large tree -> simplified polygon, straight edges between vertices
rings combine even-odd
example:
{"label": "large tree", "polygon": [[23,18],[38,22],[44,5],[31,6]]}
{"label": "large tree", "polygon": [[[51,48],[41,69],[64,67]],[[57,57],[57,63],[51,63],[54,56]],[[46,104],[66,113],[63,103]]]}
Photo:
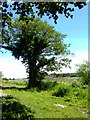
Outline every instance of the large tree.
{"label": "large tree", "polygon": [[[50,41],[45,42],[45,40],[40,38],[40,42],[38,38],[33,38],[34,30],[31,35],[30,37],[28,34],[30,31],[28,27],[25,27],[32,25],[33,27],[32,23],[35,24],[35,21],[31,22],[29,21],[34,19],[36,15],[36,14],[40,17],[46,15],[50,18],[53,18],[55,23],[56,23],[59,14],[64,14],[67,18],[70,17],[72,18],[74,16],[70,13],[73,11],[74,11],[74,7],[78,7],[79,9],[83,8],[86,4],[85,2],[79,2],[81,3],[75,2],[66,2],[68,3],[62,2],[22,2],[14,2],[10,3],[6,2],[2,2],[0,7],[1,11],[0,12],[0,17],[2,13],[2,29],[1,27],[2,33],[2,39],[0,39],[0,47],[3,48],[10,50],[16,58],[18,58],[22,57],[22,62],[26,64],[27,70],[27,71],[29,74],[29,79],[31,79],[34,77],[34,81],[40,77],[41,79],[41,70],[47,69],[52,69],[52,70],[57,68],[58,69],[58,65],[55,63],[57,62],[54,57],[50,58],[44,56],[50,56],[50,54],[63,54],[67,53],[67,45],[63,43],[62,39],[64,36],[60,34],[60,36],[56,31],[54,36],[52,31],[53,36],[50,37],[56,40],[52,45],[50,42]],[[34,68],[30,71],[31,67],[30,69],[29,67],[29,53],[31,56],[35,54],[36,58],[34,57],[31,58],[34,59],[36,59],[36,62],[33,60],[31,61],[34,61],[34,63],[32,62],[31,66],[35,64],[36,63],[36,67],[37,66],[34,70]],[[16,25],[20,27],[13,29],[15,33],[14,35],[12,31],[10,33],[10,29],[15,27],[14,25],[16,22],[12,25],[12,21],[14,21],[14,17],[18,17],[19,16],[18,24]],[[63,63],[60,64],[68,65],[68,59],[62,59]],[[35,86],[36,82],[33,82],[32,80],[29,82],[29,87],[31,86]],[[36,70],[31,76],[33,76],[30,78],[30,76],[31,72]],[[30,20],[25,16],[27,16],[27,14],[30,18]],[[44,37],[46,38],[48,37],[48,41],[50,36],[46,36]],[[61,42],[59,42],[59,36],[61,40]],[[43,33],[42,36],[47,33],[45,33],[41,32]],[[58,38],[56,38],[54,37],[57,36],[58,36]],[[23,26],[22,28],[20,25],[20,24]],[[22,33],[19,31],[23,31]],[[45,46],[45,50],[44,52],[44,48]],[[34,28],[30,29],[33,30]],[[22,24],[26,23],[25,24],[25,25]],[[44,28],[43,27],[39,27],[42,28]],[[34,40],[37,39],[36,41]],[[57,39],[58,39],[58,43],[57,40]],[[35,46],[37,45],[38,47]],[[36,53],[34,52],[37,51]],[[27,20],[27,24],[26,22]],[[41,25],[43,26],[43,24]],[[1,35],[1,31],[0,33]],[[16,33],[16,37],[15,35]],[[61,49],[61,53],[60,51]],[[36,54],[37,52],[37,56]],[[53,63],[53,67],[52,65]],[[56,64],[57,66],[55,66]],[[36,76],[35,74],[36,72]],[[73,6],[70,6],[71,5]],[[48,32],[48,29],[47,30]],[[20,32],[17,32],[18,31]],[[56,47],[57,46],[59,47]],[[26,49],[23,49],[24,48]],[[49,52],[46,52],[47,51]],[[54,52],[55,51],[57,52]],[[60,69],[60,66],[59,67]],[[44,69],[41,69],[42,68]]]}
{"label": "large tree", "polygon": [[66,35],[59,33],[56,31],[55,31],[54,27],[47,24],[47,22],[44,22],[37,18],[32,21],[31,21],[29,17],[27,17],[27,20],[21,20],[17,19],[12,23],[11,28],[9,31],[4,34],[3,40],[10,41],[5,43],[1,47],[11,51],[13,56],[18,59],[22,58],[22,63],[26,66],[29,80],[28,87],[36,87],[40,81],[44,76],[44,74],[48,72],[48,71],[52,71],[59,70],[64,66],[66,67],[69,66],[71,60],[69,60],[66,56],[70,54],[70,52],[68,49],[69,45],[65,44],[63,39]]}

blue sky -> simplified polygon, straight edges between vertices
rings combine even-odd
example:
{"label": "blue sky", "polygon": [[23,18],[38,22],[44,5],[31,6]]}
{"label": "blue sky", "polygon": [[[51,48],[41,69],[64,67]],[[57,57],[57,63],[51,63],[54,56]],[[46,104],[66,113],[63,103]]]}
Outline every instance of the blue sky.
{"label": "blue sky", "polygon": [[[46,16],[42,18],[42,19],[47,21],[48,23],[49,24],[54,26],[56,31],[60,32],[64,34],[67,34],[67,36],[64,40],[64,42],[68,44],[70,43],[71,45],[69,49],[71,50],[71,52],[75,53],[75,56],[71,57],[72,61],[71,65],[72,69],[66,68],[68,69],[64,68],[63,71],[63,72],[67,72],[67,71],[71,72],[75,72],[75,64],[79,64],[80,63],[84,61],[82,60],[88,60],[88,5],[86,6],[80,10],[77,8],[74,9],[76,10],[72,13],[73,15],[73,19],[69,18],[67,18],[63,15],[60,15],[58,20],[56,25],[55,23],[54,25],[54,23],[53,19],[49,20]],[[12,78],[21,78],[26,77],[25,67],[24,67],[20,61],[14,59],[14,57],[12,57],[10,52],[6,52],[6,54],[4,51],[3,55],[0,51],[0,71],[2,71],[5,77]]]}
{"label": "blue sky", "polygon": [[45,16],[44,19],[46,20],[47,20],[49,24],[54,26],[56,30],[62,33],[67,34],[67,36],[65,40],[66,43],[70,43],[71,45],[71,50],[78,50],[76,49],[81,50],[87,50],[88,36],[88,5],[86,6],[80,10],[77,8],[74,9],[76,10],[72,13],[73,15],[73,19],[69,18],[67,18],[63,15],[60,15],[58,20],[56,25],[55,23],[54,25],[53,20],[48,20],[47,18],[45,19]]}

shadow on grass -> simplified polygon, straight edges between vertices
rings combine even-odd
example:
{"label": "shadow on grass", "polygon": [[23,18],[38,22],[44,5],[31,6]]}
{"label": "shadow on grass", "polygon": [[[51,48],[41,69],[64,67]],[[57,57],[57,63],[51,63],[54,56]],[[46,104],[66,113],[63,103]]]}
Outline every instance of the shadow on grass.
{"label": "shadow on grass", "polygon": [[2,87],[2,90],[8,89],[12,89],[23,90],[28,90],[30,88],[26,87],[22,88],[24,87],[21,88],[12,86],[8,87]]}
{"label": "shadow on grass", "polygon": [[34,118],[33,114],[35,114],[30,110],[32,109],[28,108],[24,105],[23,105],[17,100],[11,96],[5,96],[7,97],[3,97],[2,100],[2,119],[0,120],[33,120]]}
{"label": "shadow on grass", "polygon": [[34,87],[28,88],[28,86],[24,87],[20,87],[12,86],[2,86],[2,90],[9,89],[13,89],[21,91],[19,90],[26,90],[24,91],[28,90],[32,90],[33,89],[35,91],[39,91],[37,92],[43,91],[50,90],[57,85],[58,85],[57,81],[52,82],[54,81],[43,81],[39,83],[38,82],[36,87]]}

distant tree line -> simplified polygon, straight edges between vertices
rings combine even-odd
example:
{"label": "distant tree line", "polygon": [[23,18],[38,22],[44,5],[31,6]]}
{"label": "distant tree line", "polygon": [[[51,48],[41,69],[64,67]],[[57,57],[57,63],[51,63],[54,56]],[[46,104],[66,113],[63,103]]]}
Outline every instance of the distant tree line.
{"label": "distant tree line", "polygon": [[77,77],[77,73],[62,73],[56,74],[58,73],[52,73],[54,74],[50,74],[50,76],[61,77]]}
{"label": "distant tree line", "polygon": [[15,78],[8,78],[4,77],[3,80],[15,80]]}

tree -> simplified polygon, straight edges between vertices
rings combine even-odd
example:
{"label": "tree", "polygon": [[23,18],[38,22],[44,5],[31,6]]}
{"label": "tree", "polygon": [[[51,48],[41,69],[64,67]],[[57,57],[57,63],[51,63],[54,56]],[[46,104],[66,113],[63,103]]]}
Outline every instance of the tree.
{"label": "tree", "polygon": [[[70,17],[72,18],[74,16],[70,14],[72,13],[70,12],[74,11],[74,7],[78,7],[79,9],[83,8],[86,4],[86,2],[67,2],[69,3],[63,2],[46,2],[48,3],[42,2],[14,2],[10,3],[6,2],[2,2],[0,8],[3,10],[1,11],[0,12],[0,16],[2,13],[2,25],[3,27],[1,28],[2,32],[2,41],[0,38],[0,47],[3,48],[7,49],[11,51],[15,57],[19,59],[20,57],[20,55],[23,59],[23,63],[26,63],[27,71],[28,72],[30,72],[30,68],[29,70],[28,66],[29,65],[25,57],[24,55],[23,57],[23,51],[26,56],[29,56],[25,54],[25,52],[22,47],[28,48],[26,52],[26,54],[29,48],[29,47],[34,49],[35,46],[28,46],[27,43],[31,45],[31,43],[27,42],[30,40],[26,40],[25,36],[22,38],[23,42],[21,40],[21,36],[20,38],[21,32],[20,35],[18,37],[13,35],[12,31],[10,34],[10,30],[12,27],[12,21],[14,21],[14,17],[19,17],[19,21],[27,21],[27,25],[29,23],[29,19],[27,19],[27,15],[30,16],[30,20],[32,20],[33,21],[36,16],[36,14],[40,17],[44,17],[42,16],[46,15],[50,18],[49,19],[53,18],[55,23],[56,23],[58,18],[58,14],[64,14],[67,18]],[[48,62],[47,58],[43,55],[43,57],[37,57],[36,64],[40,63],[42,66],[43,68],[45,64],[42,65],[43,62],[43,61],[49,64],[48,67],[49,68],[51,69],[52,67],[49,66],[54,62],[50,62],[53,61],[55,61],[55,59],[54,57]],[[61,52],[57,52],[57,55],[62,53],[64,55],[65,53],[66,52],[67,54],[67,45],[63,44],[63,42],[62,40],[62,44],[60,43],[62,47],[61,47],[58,45],[57,44],[58,48],[60,48]],[[48,49],[45,50],[47,50],[52,53],[52,52],[52,48],[54,48],[53,50],[57,50],[58,51],[56,47],[53,46],[48,48],[47,46],[48,45],[46,44],[53,45],[50,43],[48,42],[44,44],[43,40],[41,43],[40,41],[36,40],[38,41],[37,44],[40,42],[40,44],[41,44]],[[69,59],[62,59],[63,63],[60,64],[65,65],[67,66],[68,60]],[[26,34],[24,33],[29,33],[27,32],[25,32],[26,27],[22,27],[25,28],[22,36]],[[41,77],[40,72],[36,72],[38,73],[38,76],[37,79],[40,75]],[[37,68],[38,70],[36,71],[40,71],[40,67]],[[75,5],[71,7],[70,6],[70,5]],[[61,39],[65,36],[59,35],[63,37]],[[42,48],[42,52],[43,50],[45,48]],[[17,38],[17,41],[14,40]],[[19,31],[19,27],[17,30]],[[58,33],[57,36],[59,36]],[[33,37],[31,36],[30,36],[31,38]],[[55,45],[56,46],[56,44],[52,44]],[[42,55],[39,53],[38,53],[38,54]],[[47,56],[49,56],[48,53]],[[27,34],[25,35],[28,36]],[[25,37],[25,42],[24,40]],[[49,50],[49,49],[50,48],[51,50]],[[20,28],[22,28],[21,26]],[[21,44],[22,46],[20,46]],[[64,52],[62,51],[66,51]],[[40,62],[38,62],[39,60]],[[35,44],[36,46],[36,43]],[[25,46],[26,44],[26,47]],[[45,67],[47,68],[46,66]],[[30,84],[29,85],[30,87]]]}
{"label": "tree", "polygon": [[26,67],[27,68],[26,70],[29,76],[28,75],[29,80],[28,87],[34,87],[38,86],[38,85],[43,78],[45,73],[46,73],[49,71],[53,71],[61,69],[64,65],[65,67],[69,66],[71,60],[70,60],[65,56],[70,54],[70,52],[68,49],[69,45],[65,44],[64,45],[63,39],[64,39],[66,35],[61,34],[54,30],[54,27],[47,24],[47,22],[44,22],[37,18],[32,21],[31,21],[29,17],[27,17],[27,20],[22,20],[16,19],[16,21],[12,23],[12,26],[9,32],[10,33],[4,34],[8,36],[4,39],[9,39],[9,44],[8,42],[2,45],[2,48],[4,48],[11,51],[13,56],[17,59],[18,59],[22,58],[22,62]]}
{"label": "tree", "polygon": [[90,63],[86,61],[82,64],[76,65],[77,67],[77,74],[79,78],[81,78],[82,83],[85,84],[89,84],[90,82]]}

